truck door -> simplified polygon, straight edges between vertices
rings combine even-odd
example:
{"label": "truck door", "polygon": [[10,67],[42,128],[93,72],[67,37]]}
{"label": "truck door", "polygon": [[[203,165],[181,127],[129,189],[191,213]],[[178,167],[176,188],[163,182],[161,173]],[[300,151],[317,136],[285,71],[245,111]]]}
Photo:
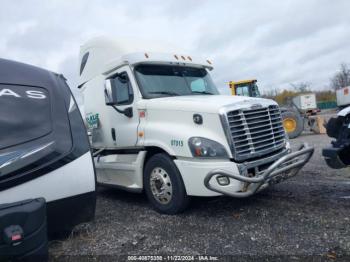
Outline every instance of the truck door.
{"label": "truck door", "polygon": [[111,106],[115,111],[109,115],[111,126],[110,134],[114,144],[118,148],[122,148],[135,147],[137,140],[137,128],[139,123],[139,119],[135,105],[135,98],[134,94],[138,91],[134,89],[136,85],[129,67],[125,66],[116,71],[106,79],[105,96],[106,94],[106,104]]}

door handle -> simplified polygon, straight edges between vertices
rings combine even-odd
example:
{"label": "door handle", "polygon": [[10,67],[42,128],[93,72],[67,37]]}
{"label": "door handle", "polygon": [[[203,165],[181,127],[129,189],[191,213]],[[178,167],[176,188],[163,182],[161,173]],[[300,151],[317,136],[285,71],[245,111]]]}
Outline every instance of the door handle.
{"label": "door handle", "polygon": [[115,128],[111,128],[111,133],[113,141],[116,141],[116,133]]}

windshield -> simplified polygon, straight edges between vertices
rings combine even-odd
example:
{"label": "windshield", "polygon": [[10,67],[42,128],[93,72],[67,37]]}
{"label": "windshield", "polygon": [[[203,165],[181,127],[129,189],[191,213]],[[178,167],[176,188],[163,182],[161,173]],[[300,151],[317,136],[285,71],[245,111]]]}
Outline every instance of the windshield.
{"label": "windshield", "polygon": [[217,95],[219,93],[212,80],[208,72],[203,68],[186,67],[180,66],[156,65],[141,65],[135,68],[135,74],[139,84],[142,93],[145,98],[153,98],[169,96],[205,95]]}

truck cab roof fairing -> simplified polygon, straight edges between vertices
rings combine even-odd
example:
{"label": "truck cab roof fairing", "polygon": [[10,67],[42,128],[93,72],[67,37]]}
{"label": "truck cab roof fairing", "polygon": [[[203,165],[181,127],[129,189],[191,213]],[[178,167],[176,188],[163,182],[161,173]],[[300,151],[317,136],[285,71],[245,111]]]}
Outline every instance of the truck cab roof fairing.
{"label": "truck cab roof fairing", "polygon": [[[201,59],[194,57],[182,48],[173,46],[172,43],[162,43],[158,41],[146,39],[141,39],[123,38],[113,39],[105,37],[97,37],[90,40],[80,47],[79,64],[82,69],[79,79],[78,86],[81,86],[98,75],[105,73],[109,70],[114,68],[119,65],[125,64],[134,64],[148,62],[167,62],[172,61],[175,63],[199,64],[208,68],[213,69],[210,60]],[[84,61],[87,56],[88,53],[88,60]]]}

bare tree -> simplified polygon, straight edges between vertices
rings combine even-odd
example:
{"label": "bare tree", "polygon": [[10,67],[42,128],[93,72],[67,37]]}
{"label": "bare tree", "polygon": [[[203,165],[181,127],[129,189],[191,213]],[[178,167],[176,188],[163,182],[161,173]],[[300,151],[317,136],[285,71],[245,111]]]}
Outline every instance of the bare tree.
{"label": "bare tree", "polygon": [[261,95],[265,98],[274,99],[272,98],[276,97],[279,92],[279,90],[275,88],[275,89],[264,90],[263,94]]}
{"label": "bare tree", "polygon": [[350,70],[346,64],[344,63],[343,62],[340,66],[340,71],[335,74],[333,78],[331,78],[331,87],[334,91],[335,90],[348,86],[350,86]]}
{"label": "bare tree", "polygon": [[301,93],[305,93],[310,92],[311,89],[310,88],[311,84],[308,82],[302,82],[298,83],[294,83],[296,84],[292,83],[290,84],[294,89],[296,92]]}

